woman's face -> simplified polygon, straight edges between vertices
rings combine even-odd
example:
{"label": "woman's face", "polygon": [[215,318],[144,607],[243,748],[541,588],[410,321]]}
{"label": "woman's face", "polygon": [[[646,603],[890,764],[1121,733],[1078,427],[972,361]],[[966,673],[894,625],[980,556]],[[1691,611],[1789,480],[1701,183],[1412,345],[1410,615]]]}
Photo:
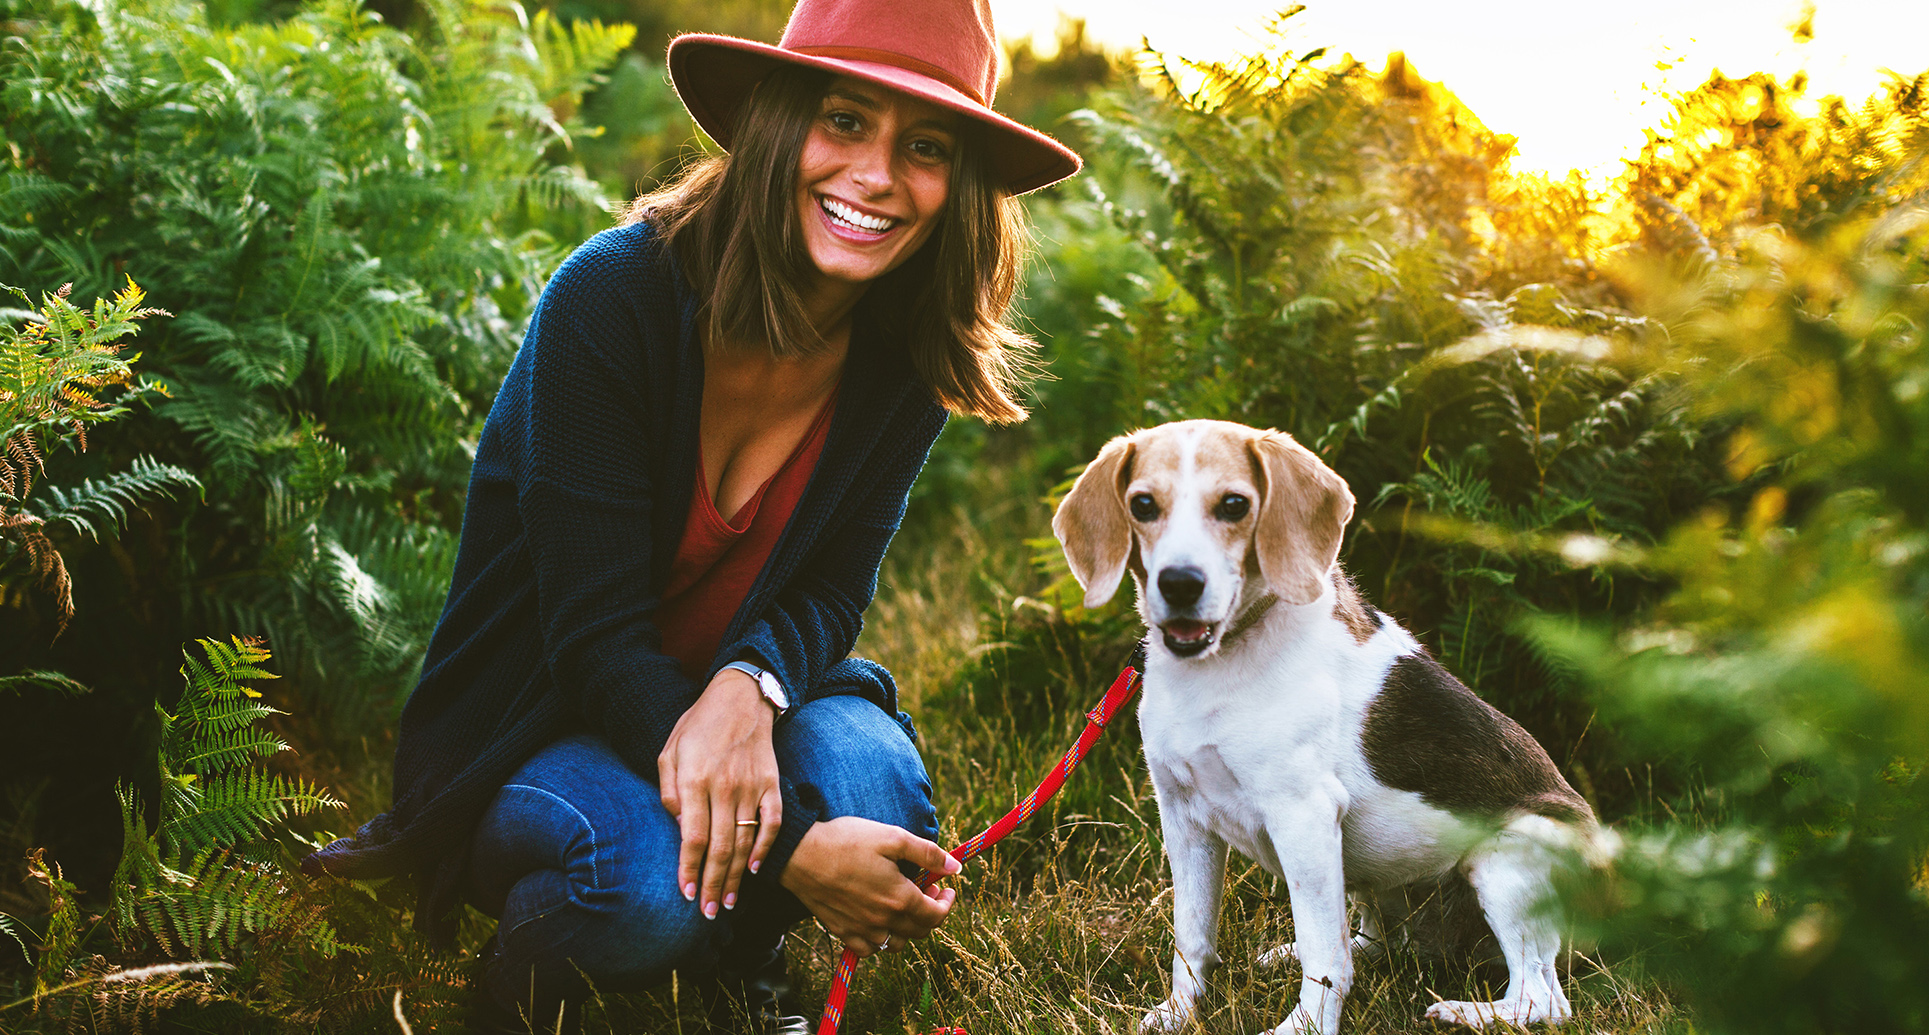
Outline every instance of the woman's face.
{"label": "woman's face", "polygon": [[803,145],[799,169],[797,203],[804,243],[819,273],[830,280],[854,284],[868,283],[903,263],[929,238],[947,202],[952,158],[957,146],[957,117],[941,107],[862,80],[841,77],[832,82]]}

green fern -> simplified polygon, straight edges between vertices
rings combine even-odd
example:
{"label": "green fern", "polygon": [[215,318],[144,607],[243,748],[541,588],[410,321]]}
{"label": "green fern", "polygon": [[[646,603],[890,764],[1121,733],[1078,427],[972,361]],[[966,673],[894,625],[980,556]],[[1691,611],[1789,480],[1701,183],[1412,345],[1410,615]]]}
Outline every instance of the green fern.
{"label": "green fern", "polygon": [[176,499],[180,494],[203,488],[200,480],[184,468],[159,462],[148,456],[136,457],[128,468],[99,481],[89,478],[70,490],[49,484],[31,509],[48,525],[65,525],[95,541],[117,537],[127,521],[130,511],[139,509],[147,502],[159,498]]}
{"label": "green fern", "polygon": [[227,772],[186,784],[182,800],[188,807],[179,815],[163,821],[158,832],[164,845],[179,850],[210,846],[228,846],[260,839],[284,820],[323,809],[343,807],[341,802],[304,780],[289,780],[250,769]]}
{"label": "green fern", "polygon": [[199,639],[200,657],[185,651],[182,672],[187,684],[173,712],[156,707],[162,731],[157,761],[161,793],[157,828],[148,830],[142,801],[130,786],[120,787],[124,850],[115,878],[114,916],[121,931],[146,933],[167,954],[177,957],[227,951],[243,938],[272,930],[282,937],[299,936],[327,956],[341,950],[343,944],[325,918],[304,906],[295,886],[300,882],[266,859],[268,842],[288,819],[342,806],[337,799],[305,780],[272,775],[254,767],[256,762],[289,749],[286,743],[255,724],[280,711],[264,703],[247,681],[277,678],[263,667],[271,653],[258,643],[236,637],[227,642]]}

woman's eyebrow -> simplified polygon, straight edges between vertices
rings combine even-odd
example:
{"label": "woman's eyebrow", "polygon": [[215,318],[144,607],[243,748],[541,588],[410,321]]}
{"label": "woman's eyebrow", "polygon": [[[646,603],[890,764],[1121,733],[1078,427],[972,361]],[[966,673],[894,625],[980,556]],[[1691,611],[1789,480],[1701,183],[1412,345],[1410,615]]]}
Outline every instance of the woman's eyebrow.
{"label": "woman's eyebrow", "polygon": [[870,110],[875,110],[881,105],[875,98],[866,94],[845,89],[834,88],[826,92],[825,100],[837,99],[852,103]]}

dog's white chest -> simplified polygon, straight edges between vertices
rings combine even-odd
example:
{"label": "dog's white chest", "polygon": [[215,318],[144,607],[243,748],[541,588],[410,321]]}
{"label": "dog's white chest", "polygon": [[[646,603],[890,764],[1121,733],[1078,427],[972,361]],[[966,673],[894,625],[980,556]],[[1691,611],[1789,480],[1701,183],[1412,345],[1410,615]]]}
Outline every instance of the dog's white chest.
{"label": "dog's white chest", "polygon": [[1140,712],[1146,755],[1163,810],[1171,810],[1189,825],[1210,831],[1238,851],[1277,872],[1277,859],[1268,830],[1268,808],[1303,794],[1308,787],[1321,784],[1337,789],[1335,746],[1344,742],[1330,694],[1309,695],[1305,710],[1260,706],[1260,699],[1275,695],[1250,692],[1222,697],[1213,707],[1211,694],[1148,693]]}

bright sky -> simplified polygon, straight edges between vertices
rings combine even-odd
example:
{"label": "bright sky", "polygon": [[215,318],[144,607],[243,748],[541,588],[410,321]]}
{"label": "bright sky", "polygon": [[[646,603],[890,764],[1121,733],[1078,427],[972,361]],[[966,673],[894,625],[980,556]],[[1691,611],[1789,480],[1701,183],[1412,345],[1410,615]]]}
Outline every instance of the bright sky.
{"label": "bright sky", "polygon": [[[1491,129],[1519,137],[1516,169],[1581,170],[1598,179],[1610,178],[1669,109],[1661,93],[1693,88],[1717,68],[1732,76],[1761,71],[1809,73],[1811,98],[1836,93],[1859,103],[1884,82],[1883,68],[1911,75],[1929,69],[1929,0],[1815,0],[1814,40],[1798,45],[1789,31],[1802,15],[1803,0],[1622,0],[1609,4],[1555,0],[1307,0],[1307,10],[1290,20],[1286,42],[1297,52],[1325,45],[1333,56],[1348,52],[1376,69],[1390,51],[1403,50],[1418,73],[1453,90]],[[1091,36],[1111,46],[1136,48],[1142,36],[1158,49],[1180,56],[1211,59],[1257,49],[1265,38],[1265,25],[1283,3],[1255,0],[990,0],[1001,36],[1052,39],[1060,11],[1086,19]]]}

